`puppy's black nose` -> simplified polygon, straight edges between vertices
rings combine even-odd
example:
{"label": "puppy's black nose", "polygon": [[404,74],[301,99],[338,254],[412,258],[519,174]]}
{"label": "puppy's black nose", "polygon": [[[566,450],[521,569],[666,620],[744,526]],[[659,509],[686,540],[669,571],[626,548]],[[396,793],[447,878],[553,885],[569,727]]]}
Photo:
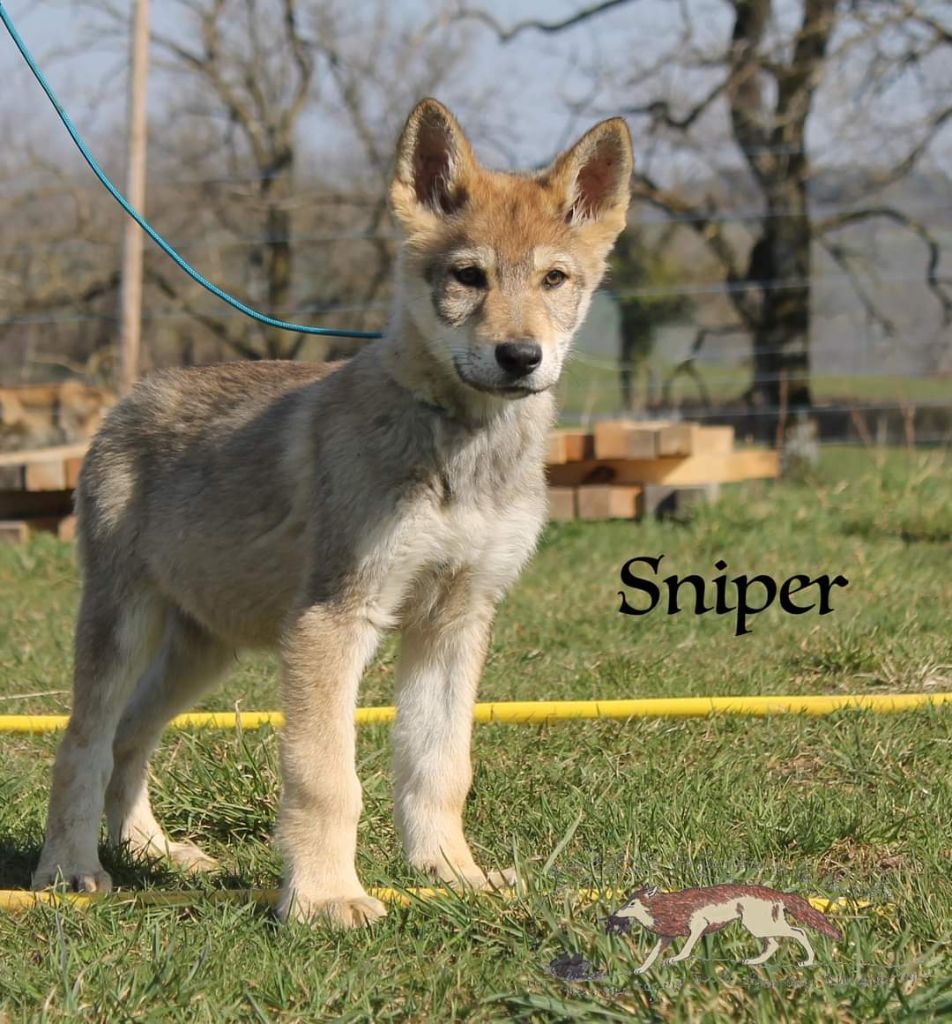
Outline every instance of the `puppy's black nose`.
{"label": "puppy's black nose", "polygon": [[526,376],[539,366],[542,360],[542,348],[536,341],[518,341],[498,344],[495,349],[496,359],[501,368],[514,377]]}

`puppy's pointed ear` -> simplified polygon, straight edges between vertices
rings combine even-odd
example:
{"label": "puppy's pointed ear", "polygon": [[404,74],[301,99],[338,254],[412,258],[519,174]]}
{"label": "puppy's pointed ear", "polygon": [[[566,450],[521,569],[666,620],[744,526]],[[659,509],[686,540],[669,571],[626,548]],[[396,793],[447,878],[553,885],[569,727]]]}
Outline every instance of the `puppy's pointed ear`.
{"label": "puppy's pointed ear", "polygon": [[632,141],[628,126],[622,118],[616,117],[601,122],[588,131],[572,148],[561,154],[541,176],[556,192],[564,206],[565,221],[571,226],[580,228],[597,227],[604,234],[610,245],[624,228],[630,195],[630,178],[633,167]]}
{"label": "puppy's pointed ear", "polygon": [[432,226],[435,220],[455,213],[466,204],[469,193],[469,184],[477,165],[472,149],[457,121],[447,108],[434,99],[424,99],[412,111],[403,130],[397,149],[395,174],[390,187],[391,207],[396,217],[410,233]]}

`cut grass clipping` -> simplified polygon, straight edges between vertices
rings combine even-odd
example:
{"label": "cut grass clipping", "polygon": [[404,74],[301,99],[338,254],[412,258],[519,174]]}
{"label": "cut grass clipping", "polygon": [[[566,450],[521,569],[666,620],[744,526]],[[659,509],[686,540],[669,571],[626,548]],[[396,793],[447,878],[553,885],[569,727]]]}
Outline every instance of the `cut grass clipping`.
{"label": "cut grass clipping", "polygon": [[[278,796],[277,739],[273,732],[168,732],[154,762],[156,812],[173,836],[201,842],[223,864],[222,874],[195,883],[161,865],[133,863],[104,847],[105,863],[120,889],[159,895],[188,886],[200,894],[187,906],[44,906],[0,918],[0,1020],[306,1021],[501,1020],[931,1020],[948,1013],[952,927],[952,733],[948,708],[929,707],[891,715],[842,710],[824,717],[652,719],[480,727],[474,734],[474,782],[465,821],[478,856],[486,866],[520,865],[528,891],[511,900],[455,894],[396,906],[373,929],[345,934],[301,926],[277,928],[255,902],[215,895],[230,890],[274,889],[281,873],[272,835]],[[944,456],[852,452],[828,452],[814,480],[728,488],[718,506],[698,509],[690,523],[565,524],[547,529],[540,551],[502,608],[480,696],[483,701],[909,693],[934,694],[952,689],[948,625],[952,486]],[[733,881],[894,907],[889,915],[854,906],[835,913],[843,943],[811,933],[818,965],[799,969],[800,949],[788,941],[763,968],[740,966],[759,946],[738,924],[704,940],[686,963],[634,973],[656,940],[637,924],[627,936],[605,934],[605,918],[617,905],[578,899],[579,889],[627,891],[648,882],[668,891]],[[70,651],[78,588],[72,549],[48,537],[0,551],[0,714],[65,714],[69,707]],[[735,638],[726,617],[653,614],[637,620],[617,614],[618,568],[633,555],[661,553],[671,574],[703,573],[721,556],[739,573],[844,573],[850,580],[830,615],[818,620],[765,611],[749,636]],[[0,889],[25,889],[39,852],[55,735],[2,735],[0,739]],[[406,889],[425,884],[402,860],[391,820],[388,727],[376,723],[358,733],[358,770],[365,789],[357,866],[366,885]],[[225,688],[209,697],[202,710],[276,707],[277,667],[268,656],[243,657]],[[363,707],[390,703],[395,644],[387,642],[362,688]],[[548,972],[553,959],[577,954],[596,969],[590,979],[571,983]]]}

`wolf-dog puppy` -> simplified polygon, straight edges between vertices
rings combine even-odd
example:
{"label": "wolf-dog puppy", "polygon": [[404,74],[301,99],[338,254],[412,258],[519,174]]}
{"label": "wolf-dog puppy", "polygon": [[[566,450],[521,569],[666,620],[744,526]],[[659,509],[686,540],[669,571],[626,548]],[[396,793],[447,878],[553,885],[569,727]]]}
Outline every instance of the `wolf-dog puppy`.
{"label": "wolf-dog puppy", "polygon": [[384,336],[341,367],[248,362],[155,373],[116,407],[88,450],[77,494],[83,591],[76,632],[73,713],[56,757],[45,840],[33,887],[61,882],[89,892],[111,887],[96,850],[103,808],[111,840],[140,856],[165,856],[190,871],[214,866],[197,846],[167,839],[150,808],[146,766],[167,721],[197,701],[243,647],[278,646],[283,658],[282,798],[277,833],[285,864],[279,914],[355,927],[382,916],[386,908],[366,893],[355,870],[356,831],[363,798],[355,769],[355,707],[359,681],[384,629],[402,631],[396,686],[397,719],[393,729],[395,817],[409,863],[444,881],[478,887],[505,884],[512,873],[481,870],[463,834],[462,811],[471,780],[470,747],[474,701],[496,606],[534,548],[545,514],[544,451],[554,412],[553,389],[626,215],[632,159],[630,134],[621,118],[600,122],[542,172],[521,175],[489,171],[479,164],[457,121],[443,105],[429,98],[414,108],[401,135],[389,198],[402,234],[392,315]]}

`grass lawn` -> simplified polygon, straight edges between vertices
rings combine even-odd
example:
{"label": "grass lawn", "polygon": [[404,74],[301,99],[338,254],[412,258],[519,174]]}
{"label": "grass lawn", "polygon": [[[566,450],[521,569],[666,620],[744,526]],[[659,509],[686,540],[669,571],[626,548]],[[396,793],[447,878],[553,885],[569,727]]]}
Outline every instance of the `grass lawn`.
{"label": "grass lawn", "polygon": [[[813,373],[811,377],[812,394],[819,405],[853,404],[857,406],[903,404],[948,404],[949,380],[941,376],[919,377],[893,375],[825,375]],[[621,411],[619,376],[616,362],[605,357],[593,357],[580,354],[570,360],[560,383],[560,409],[567,422],[577,422],[580,417],[617,414]],[[724,365],[699,362],[696,367],[713,405],[735,403],[751,382],[750,365]],[[695,403],[701,398],[696,383],[689,377],[682,374],[674,380],[670,397],[673,404]],[[667,379],[673,367],[658,357],[652,360],[659,382]],[[643,395],[644,381],[639,378],[635,386],[635,394]]]}
{"label": "grass lawn", "polygon": [[[529,892],[515,901],[466,896],[395,909],[371,931],[342,934],[302,926],[278,927],[255,906],[199,899],[192,908],[41,908],[0,918],[0,1020],[205,1021],[702,1020],[890,1021],[935,1019],[952,1011],[952,713],[930,709],[897,715],[845,712],[824,718],[649,720],[476,728],[475,781],[467,811],[468,830],[486,865],[521,864]],[[562,524],[549,528],[536,558],[502,608],[481,694],[483,700],[791,693],[952,691],[949,618],[952,481],[947,456],[830,450],[811,481],[737,486],[687,523]],[[276,736],[264,733],[168,734],[154,762],[155,805],[172,836],[194,838],[222,861],[224,873],[198,883],[103,852],[117,884],[124,887],[273,887],[281,869],[270,838],[278,794]],[[691,961],[634,974],[655,940],[637,924],[629,936],[605,935],[604,918],[617,904],[584,904],[575,897],[579,887],[632,888],[648,880],[664,890],[735,881],[892,906],[837,914],[842,944],[811,932],[818,966],[798,969],[799,949],[787,940],[766,967],[740,966],[759,946],[738,924],[702,941]],[[68,710],[71,630],[79,590],[71,547],[44,537],[22,548],[0,548],[0,714]],[[790,616],[773,609],[754,618],[752,634],[736,638],[731,615],[618,615],[619,567],[631,556],[660,554],[667,572],[714,577],[719,557],[736,573],[847,575],[849,587],[833,591],[833,614]],[[39,850],[54,737],[0,736],[0,888],[25,887]],[[387,727],[362,728],[357,749],[366,803],[359,836],[359,868],[366,885],[421,884],[402,862],[390,816]],[[271,657],[247,656],[207,708],[263,709],[277,706],[276,666]],[[365,683],[362,703],[390,703],[395,644],[387,643]],[[562,952],[580,953],[604,975],[596,980],[567,983],[546,970]]]}

